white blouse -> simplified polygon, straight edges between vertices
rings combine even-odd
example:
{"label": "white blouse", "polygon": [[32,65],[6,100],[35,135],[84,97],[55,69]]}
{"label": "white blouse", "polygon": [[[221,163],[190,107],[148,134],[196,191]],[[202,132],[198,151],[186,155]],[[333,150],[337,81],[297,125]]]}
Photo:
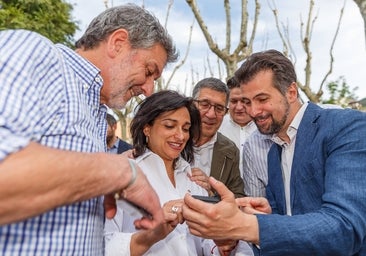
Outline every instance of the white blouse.
{"label": "white blouse", "polygon": [[[174,174],[176,187],[173,186],[167,174],[163,160],[157,155],[148,150],[145,154],[137,158],[136,162],[142,170],[159,197],[161,206],[168,201],[183,198],[186,193],[190,193],[193,195],[207,195],[207,191],[189,179],[188,174],[191,174],[191,169],[189,163],[182,158],[178,160]],[[188,227],[185,223],[179,225],[165,238],[154,244],[144,255],[164,255],[185,256],[220,255],[213,241],[209,239],[204,239],[190,234]],[[125,212],[117,201],[117,211],[116,216],[112,219],[106,219],[105,226],[105,256],[114,256],[131,255],[130,250],[130,243],[132,234],[137,231],[133,224],[135,219]],[[229,255],[242,256],[252,256],[253,252],[249,244],[241,240],[234,251]]]}
{"label": "white blouse", "polygon": [[[150,151],[137,158],[136,161],[159,196],[161,205],[168,201],[183,198],[186,193],[198,195],[207,195],[207,191],[189,179],[188,174],[191,174],[190,164],[182,158],[178,160],[174,174],[176,187],[173,186],[167,174],[163,160],[157,155]],[[190,234],[187,225],[184,223],[175,228],[167,237],[153,245],[144,255],[173,255],[177,256],[198,255],[203,255],[202,247],[212,248],[214,244],[212,240],[207,240],[208,244],[203,239]],[[118,208],[116,216],[111,220],[106,219],[105,228],[105,255],[130,255],[130,243],[132,234],[137,231],[134,227],[133,223],[134,219],[119,206],[117,204]]]}

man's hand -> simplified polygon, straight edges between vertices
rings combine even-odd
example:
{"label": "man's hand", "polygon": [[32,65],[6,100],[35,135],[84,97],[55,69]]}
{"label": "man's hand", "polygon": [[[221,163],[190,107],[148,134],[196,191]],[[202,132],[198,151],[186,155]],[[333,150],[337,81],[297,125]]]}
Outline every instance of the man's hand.
{"label": "man's hand", "polygon": [[[139,206],[144,209],[151,214],[151,218],[145,217],[135,220],[134,224],[137,229],[151,229],[155,227],[163,222],[163,212],[160,203],[159,199],[155,191],[151,186],[146,177],[141,170],[137,165],[135,165],[136,171],[136,178],[134,182],[127,188],[122,190],[121,194],[123,198]],[[116,203],[115,199],[113,195],[106,195],[104,201],[105,213],[107,218],[114,218],[116,211]]]}
{"label": "man's hand", "polygon": [[263,197],[244,197],[240,198],[237,198],[236,201],[237,205],[241,208],[243,212],[250,214],[271,214],[272,210],[269,203],[267,199]]}
{"label": "man's hand", "polygon": [[234,227],[231,221],[239,215],[243,214],[236,204],[234,194],[226,188],[224,184],[216,180],[210,176],[209,180],[212,187],[217,190],[221,197],[221,201],[215,204],[207,203],[193,198],[190,194],[186,194],[184,198],[183,215],[187,223],[192,234],[206,238],[221,240],[227,238],[226,230]]}
{"label": "man's hand", "polygon": [[239,208],[235,200],[234,194],[221,182],[210,176],[209,181],[211,186],[221,196],[221,201],[215,204],[207,203],[193,198],[190,194],[186,194],[184,198],[183,212],[183,216],[192,234],[198,236],[205,238],[217,240],[242,240],[258,244],[259,236],[257,217],[255,215],[243,213]]}

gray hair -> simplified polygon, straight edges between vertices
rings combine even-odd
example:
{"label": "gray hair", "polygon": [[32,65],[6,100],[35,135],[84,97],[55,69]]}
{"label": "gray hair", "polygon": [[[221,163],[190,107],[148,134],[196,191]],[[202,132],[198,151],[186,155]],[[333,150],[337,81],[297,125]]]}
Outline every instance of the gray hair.
{"label": "gray hair", "polygon": [[205,78],[201,80],[195,85],[193,89],[192,96],[195,99],[197,99],[200,92],[202,88],[208,88],[225,94],[226,96],[226,105],[228,104],[229,96],[230,92],[228,87],[225,83],[220,80],[216,78],[211,77],[209,78]]}
{"label": "gray hair", "polygon": [[106,10],[93,19],[86,30],[84,34],[75,44],[76,48],[82,48],[86,50],[91,49],[97,46],[109,36],[114,31],[122,28],[128,31],[129,35],[129,41],[132,48],[137,49],[141,48],[146,49],[150,48],[157,43],[159,43],[163,46],[167,53],[167,63],[175,62],[178,58],[178,53],[170,35],[168,33],[166,29],[162,26],[157,18],[153,14],[142,8],[134,4],[127,4],[124,5],[113,7]]}

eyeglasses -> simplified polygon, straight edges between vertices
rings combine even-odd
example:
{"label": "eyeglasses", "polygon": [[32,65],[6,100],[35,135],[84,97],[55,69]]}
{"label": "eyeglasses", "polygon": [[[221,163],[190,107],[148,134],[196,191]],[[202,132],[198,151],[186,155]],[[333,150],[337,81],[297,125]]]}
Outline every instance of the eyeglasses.
{"label": "eyeglasses", "polygon": [[211,107],[214,107],[214,110],[216,114],[221,116],[225,115],[228,109],[224,106],[219,104],[213,104],[209,101],[207,100],[195,100],[193,101],[197,102],[199,110],[202,111],[206,112],[210,110]]}

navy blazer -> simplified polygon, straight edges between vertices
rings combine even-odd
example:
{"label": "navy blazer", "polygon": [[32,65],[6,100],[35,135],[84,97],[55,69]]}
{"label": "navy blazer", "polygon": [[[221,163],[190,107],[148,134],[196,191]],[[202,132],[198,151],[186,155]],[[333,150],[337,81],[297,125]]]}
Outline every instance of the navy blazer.
{"label": "navy blazer", "polygon": [[130,144],[125,141],[118,138],[119,143],[118,141],[117,155],[118,154],[120,154],[128,150],[133,148],[131,144]]}
{"label": "navy blazer", "polygon": [[[346,109],[324,109],[310,102],[298,127],[290,183],[292,216],[281,215],[277,213],[269,215],[258,215],[261,255],[366,255],[366,114],[359,111]],[[275,206],[276,202],[271,201],[271,205]],[[267,189],[275,191],[276,187]]]}

